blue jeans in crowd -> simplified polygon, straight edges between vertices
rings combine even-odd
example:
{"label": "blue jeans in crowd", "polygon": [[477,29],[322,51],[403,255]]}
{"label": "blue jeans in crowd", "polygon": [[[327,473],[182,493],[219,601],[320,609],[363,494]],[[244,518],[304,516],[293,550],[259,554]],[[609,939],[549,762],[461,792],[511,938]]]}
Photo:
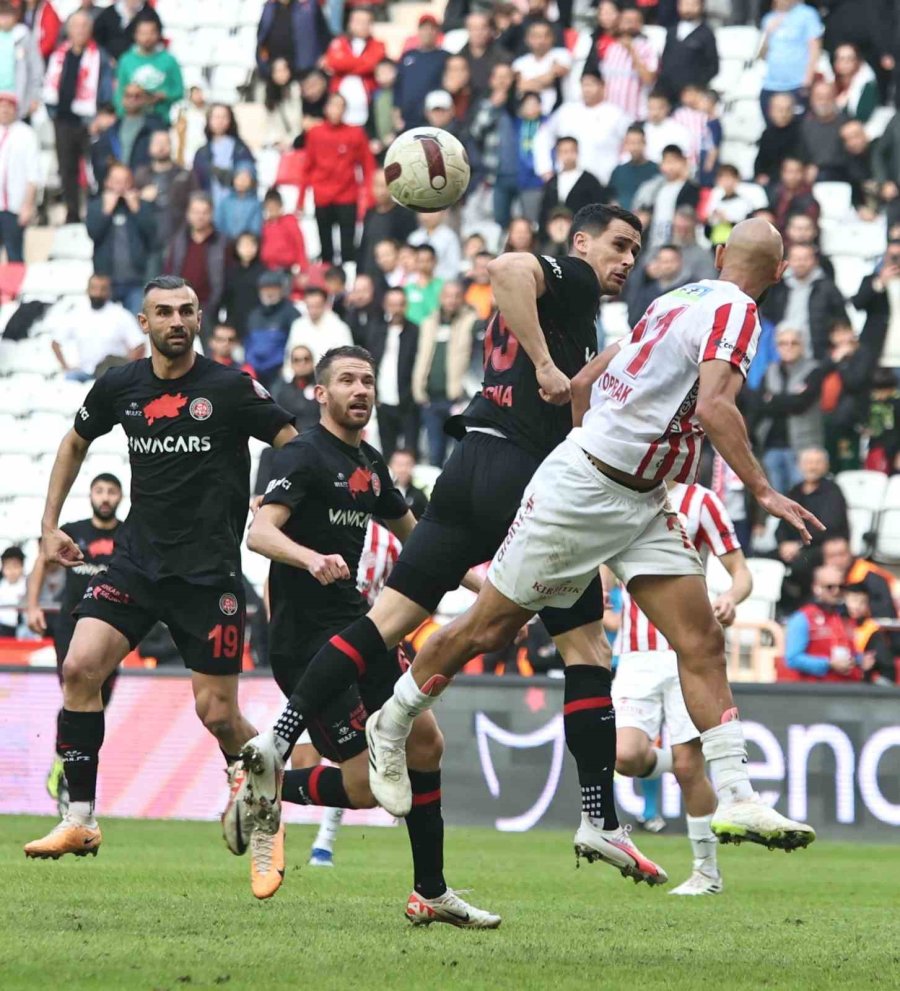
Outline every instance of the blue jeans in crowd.
{"label": "blue jeans in crowd", "polygon": [[112,282],[111,300],[121,304],[126,310],[135,315],[141,312],[143,301],[143,284],[139,282]]}
{"label": "blue jeans in crowd", "polygon": [[453,403],[445,399],[425,404],[422,409],[422,422],[426,432],[430,465],[442,467],[445,460],[449,438],[444,432],[443,427],[450,414]]}
{"label": "blue jeans in crowd", "polygon": [[18,215],[10,210],[0,211],[0,240],[5,248],[8,262],[23,262],[24,229],[19,224]]}
{"label": "blue jeans in crowd", "polygon": [[93,376],[89,373],[78,369],[72,369],[64,373],[64,378],[68,381],[72,381],[80,383],[84,383],[92,380]]}
{"label": "blue jeans in crowd", "polygon": [[775,490],[783,494],[787,493],[789,489],[801,481],[801,477],[797,462],[797,453],[791,448],[774,448],[765,451],[762,456],[762,463],[770,483]]}

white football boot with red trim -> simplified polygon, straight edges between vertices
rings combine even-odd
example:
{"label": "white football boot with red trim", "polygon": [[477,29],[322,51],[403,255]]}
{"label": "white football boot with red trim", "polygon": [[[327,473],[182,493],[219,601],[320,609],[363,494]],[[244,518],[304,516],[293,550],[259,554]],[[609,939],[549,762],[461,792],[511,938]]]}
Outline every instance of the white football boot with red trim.
{"label": "white football boot with red trim", "polygon": [[630,838],[631,827],[627,825],[615,830],[602,830],[592,822],[589,816],[583,813],[581,823],[574,837],[574,845],[577,861],[583,858],[589,862],[602,861],[618,869],[624,877],[632,877],[636,883],[644,881],[651,885],[660,885],[668,882],[668,876],[664,869],[642,854]]}
{"label": "white football boot with red trim", "polygon": [[496,929],[501,925],[501,917],[471,905],[461,898],[458,893],[448,888],[444,895],[428,900],[414,891],[409,896],[405,913],[407,918],[416,926],[426,926],[432,923],[444,923],[463,928]]}

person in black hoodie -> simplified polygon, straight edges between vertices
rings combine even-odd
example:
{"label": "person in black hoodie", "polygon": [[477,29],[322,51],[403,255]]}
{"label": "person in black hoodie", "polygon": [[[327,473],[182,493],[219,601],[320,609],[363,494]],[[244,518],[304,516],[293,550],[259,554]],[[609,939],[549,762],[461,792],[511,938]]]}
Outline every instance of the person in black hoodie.
{"label": "person in black hoodie", "polygon": [[232,247],[230,263],[227,273],[226,287],[223,303],[225,311],[225,322],[234,327],[242,340],[244,336],[250,312],[258,305],[258,279],[265,269],[259,257],[259,238],[251,232],[244,232],[237,238]]}
{"label": "person in black hoodie", "polygon": [[154,22],[162,35],[163,27],[159,15],[149,3],[138,0],[125,0],[124,4],[112,3],[97,15],[94,23],[93,36],[96,42],[112,59],[117,60],[133,46],[136,24],[148,20]]}
{"label": "person in black hoodie", "polygon": [[768,110],[771,123],[766,126],[759,140],[757,156],[754,167],[755,181],[762,185],[767,185],[771,179],[779,174],[781,163],[785,158],[798,158],[804,161],[808,158],[802,136],[800,119],[796,115],[793,94],[787,93],[775,93],[770,100]]}

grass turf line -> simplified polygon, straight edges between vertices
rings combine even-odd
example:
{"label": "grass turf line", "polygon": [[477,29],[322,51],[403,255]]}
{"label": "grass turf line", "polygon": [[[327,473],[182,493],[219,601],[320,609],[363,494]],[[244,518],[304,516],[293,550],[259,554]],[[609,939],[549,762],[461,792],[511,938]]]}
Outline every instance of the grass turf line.
{"label": "grass turf line", "polygon": [[471,887],[470,901],[504,915],[497,932],[460,931],[447,926],[413,929],[402,916],[411,876],[405,830],[346,828],[339,834],[334,871],[305,867],[313,829],[288,827],[286,884],[272,901],[258,904],[249,893],[248,860],[229,855],[215,823],[103,820],[104,844],[97,858],[26,862],[21,844],[44,833],[53,821],[31,817],[0,817],[0,986],[6,991],[217,988],[341,991],[363,986],[381,991],[433,989],[620,989],[687,991],[708,987],[736,990],[900,988],[900,955],[895,926],[900,864],[895,848],[818,842],[807,851],[785,855],[746,845],[719,851],[727,890],[714,898],[675,898],[666,893],[690,871],[690,850],[684,837],[639,836],[639,846],[668,869],[671,884],[655,890],[626,880],[608,866],[584,864],[576,871],[570,833],[542,831],[519,835],[455,828],[447,830],[447,880],[460,888]]}

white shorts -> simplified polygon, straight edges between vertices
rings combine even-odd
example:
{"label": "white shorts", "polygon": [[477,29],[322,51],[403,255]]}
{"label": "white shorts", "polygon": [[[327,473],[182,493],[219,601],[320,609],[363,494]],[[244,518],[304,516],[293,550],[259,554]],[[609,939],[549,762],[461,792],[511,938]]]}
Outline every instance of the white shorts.
{"label": "white shorts", "polygon": [[685,703],[678,674],[676,654],[673,650],[662,651],[628,652],[620,656],[613,683],[612,693],[617,729],[634,728],[641,730],[653,741],[659,737],[663,724],[667,727],[669,744],[682,744],[698,738],[700,734],[692,722]]}
{"label": "white shorts", "polygon": [[602,475],[575,441],[567,439],[541,464],[524,493],[522,503],[504,541],[493,558],[487,577],[502,594],[524,608],[536,612],[547,606],[566,607],[573,605],[597,574],[600,565],[606,563],[626,586],[632,579],[641,575],[705,575],[699,556],[685,534],[677,513],[669,505],[664,484],[641,494]]}

